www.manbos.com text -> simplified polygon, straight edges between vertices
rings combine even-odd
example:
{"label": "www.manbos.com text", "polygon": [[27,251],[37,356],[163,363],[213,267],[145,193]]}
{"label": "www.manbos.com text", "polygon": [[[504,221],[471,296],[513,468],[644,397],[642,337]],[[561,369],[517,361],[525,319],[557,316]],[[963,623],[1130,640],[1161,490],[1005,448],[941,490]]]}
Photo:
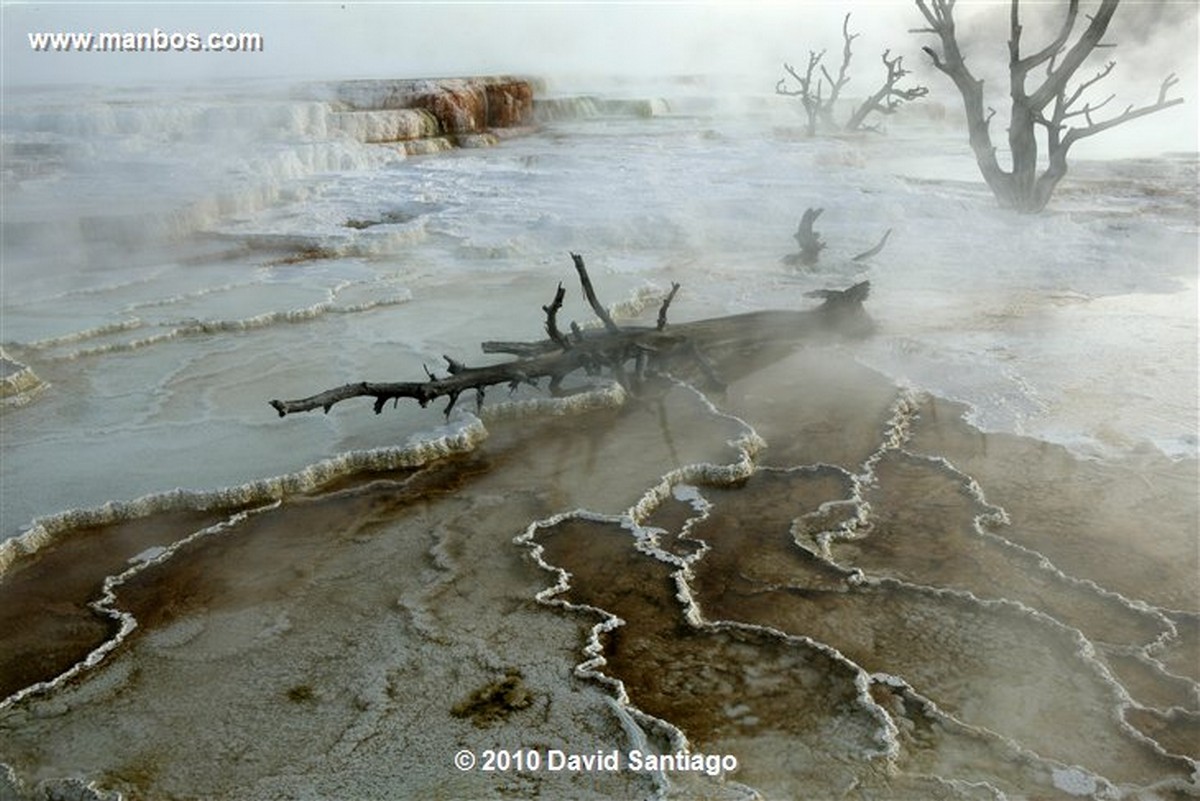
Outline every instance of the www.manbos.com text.
{"label": "www.manbos.com text", "polygon": [[30,48],[36,52],[77,52],[100,53],[129,52],[263,52],[265,44],[263,34],[255,32],[213,32],[205,34],[196,32],[170,31],[155,28],[149,31],[103,32],[31,32],[27,34]]}

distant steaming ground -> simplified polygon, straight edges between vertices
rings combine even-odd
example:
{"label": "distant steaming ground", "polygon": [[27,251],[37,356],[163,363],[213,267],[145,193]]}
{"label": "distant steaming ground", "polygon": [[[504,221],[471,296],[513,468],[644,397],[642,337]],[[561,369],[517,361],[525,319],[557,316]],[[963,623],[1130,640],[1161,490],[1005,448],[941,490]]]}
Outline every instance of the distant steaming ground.
{"label": "distant steaming ground", "polygon": [[[194,97],[188,113],[167,114],[154,96],[71,106],[61,94],[27,98],[3,129],[16,181],[6,180],[4,330],[3,544],[0,551],[0,758],[23,791],[72,776],[128,797],[749,797],[1194,797],[1200,699],[1197,534],[1195,156],[1082,166],[1053,213],[1032,220],[995,213],[962,159],[958,133],[912,117],[883,137],[813,142],[797,139],[795,110],[773,98],[723,99],[695,83],[658,86],[659,97],[594,94],[542,103],[543,128],[495,146],[419,157],[382,139],[422,133],[411,118],[369,110],[382,88],[356,84],[342,106],[310,88],[299,102],[275,93],[269,120],[254,96]],[[480,365],[479,341],[542,337],[542,308],[561,279],[570,289],[566,319],[589,319],[573,283],[567,250],[585,253],[602,297],[624,318],[651,319],[670,281],[682,283],[672,319],[811,305],[804,291],[870,278],[876,337],[832,345],[711,355],[727,391],[666,379],[634,396],[608,383],[565,399],[492,390],[478,418],[469,398],[450,421],[410,403],[373,416],[366,401],[280,420],[265,403],[352,381],[414,378],[442,368],[441,354]],[[458,772],[450,760],[462,748],[735,755],[737,772]],[[819,204],[828,247],[819,270],[795,273],[779,264],[801,210]],[[891,227],[889,247],[867,265],[848,261]],[[230,170],[195,171],[193,159],[214,147]],[[148,178],[169,165],[172,191],[114,175]],[[80,210],[52,206],[70,185]]]}

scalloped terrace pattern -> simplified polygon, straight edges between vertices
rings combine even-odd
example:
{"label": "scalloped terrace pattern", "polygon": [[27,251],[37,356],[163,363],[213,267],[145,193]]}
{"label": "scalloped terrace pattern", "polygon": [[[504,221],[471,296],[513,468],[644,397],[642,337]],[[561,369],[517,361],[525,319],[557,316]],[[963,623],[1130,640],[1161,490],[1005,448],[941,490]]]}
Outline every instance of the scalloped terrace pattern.
{"label": "scalloped terrace pattern", "polygon": [[[301,790],[332,798],[520,796],[713,798],[768,797],[1188,797],[1196,790],[1197,620],[1187,556],[1196,513],[1187,503],[1191,466],[1165,462],[1119,466],[1079,461],[1059,448],[1012,436],[984,435],[962,422],[960,407],[901,389],[826,350],[811,350],[744,376],[720,399],[670,381],[648,397],[631,399],[603,388],[530,416],[517,403],[496,408],[454,456],[342,467],[291,495],[191,512],[150,509],[72,532],[13,565],[3,588],[65,586],[50,568],[60,548],[82,547],[109,556],[109,566],[71,554],[62,564],[93,565],[52,608],[90,643],[112,649],[57,683],[10,696],[0,709],[8,783],[31,797],[68,776],[86,776],[93,797],[278,797]],[[736,754],[740,768],[732,775],[637,773],[459,773],[448,759],[463,748],[534,747],[580,753],[633,749]],[[492,722],[477,724],[452,714],[456,704],[506,676],[519,676],[528,698]],[[84,608],[99,586],[119,633],[86,632]],[[6,597],[8,639],[33,615]],[[1154,481],[1129,480],[1133,470],[1153,471]],[[66,654],[45,654],[44,675]],[[136,567],[104,580],[132,555]],[[1130,524],[1151,535],[1130,539]],[[1153,564],[1154,583],[1137,575]]]}

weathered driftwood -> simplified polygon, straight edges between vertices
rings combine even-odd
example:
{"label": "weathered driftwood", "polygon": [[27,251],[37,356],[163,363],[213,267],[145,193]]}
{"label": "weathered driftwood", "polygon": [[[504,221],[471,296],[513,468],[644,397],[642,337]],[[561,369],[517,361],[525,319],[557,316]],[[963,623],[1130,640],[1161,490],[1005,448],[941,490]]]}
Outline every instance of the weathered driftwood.
{"label": "weathered driftwood", "polygon": [[428,381],[349,383],[302,399],[269,401],[281,417],[291,413],[321,409],[327,412],[340,401],[363,396],[374,398],[374,412],[380,413],[387,402],[411,397],[423,407],[437,398],[447,397],[446,415],[464,392],[472,391],[481,405],[487,388],[506,384],[513,390],[523,384],[538,386],[541,379],[549,378],[549,390],[557,395],[566,376],[581,370],[592,376],[607,372],[625,385],[680,363],[697,368],[712,384],[722,383],[705,353],[735,351],[773,343],[786,343],[822,334],[863,334],[872,325],[862,306],[870,287],[866,281],[845,290],[821,290],[810,295],[824,300],[820,307],[805,311],[766,311],[667,325],[667,311],[680,286],[675,283],[662,301],[655,326],[618,326],[597,298],[581,256],[571,254],[584,294],[603,327],[585,330],[572,323],[570,334],[559,330],[557,319],[566,292],[560,283],[552,303],[543,307],[547,339],[533,342],[483,342],[483,352],[512,354],[519,358],[490,366],[468,367],[445,355],[448,375],[439,377],[428,371]]}

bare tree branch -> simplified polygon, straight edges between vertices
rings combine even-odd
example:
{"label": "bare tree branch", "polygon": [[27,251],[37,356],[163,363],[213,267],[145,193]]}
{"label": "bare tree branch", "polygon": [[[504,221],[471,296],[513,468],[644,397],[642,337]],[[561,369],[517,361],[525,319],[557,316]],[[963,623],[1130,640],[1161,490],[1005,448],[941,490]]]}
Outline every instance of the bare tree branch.
{"label": "bare tree branch", "polygon": [[889,59],[890,50],[885,50],[881,58],[886,70],[886,76],[880,88],[862,103],[851,116],[846,125],[847,130],[855,130],[861,128],[866,118],[872,113],[876,112],[886,115],[894,113],[902,103],[918,99],[928,94],[928,88],[920,85],[908,88],[900,88],[896,85],[911,72],[902,66],[902,55]]}
{"label": "bare tree branch", "polygon": [[[1158,99],[1154,102],[1138,108],[1130,106],[1119,116],[1100,122],[1093,122],[1088,114],[1084,114],[1088,124],[1085,128],[1069,128],[1062,141],[1063,149],[1069,148],[1075,141],[1095,135],[1127,122],[1185,102],[1182,98],[1166,99],[1166,93],[1179,81],[1175,74],[1170,74],[1161,84]],[[1089,111],[1095,111],[1112,100],[1111,96],[1101,104],[1091,107]]]}
{"label": "bare tree branch", "polygon": [[570,344],[557,327],[556,319],[558,311],[561,309],[565,295],[565,289],[560,281],[553,301],[550,305],[542,307],[546,315],[545,327],[548,335],[564,351],[570,349]]}
{"label": "bare tree branch", "polygon": [[888,240],[892,231],[891,227],[886,230],[881,239],[874,247],[864,252],[858,254],[852,257],[852,261],[859,262],[869,259],[881,252]]}
{"label": "bare tree branch", "polygon": [[[1116,65],[1116,61],[1109,61],[1095,76],[1081,83],[1071,95],[1071,96],[1064,101],[1064,105],[1068,107],[1074,104],[1082,95],[1084,91],[1110,74]],[[1062,90],[1065,96],[1065,83]]]}
{"label": "bare tree branch", "polygon": [[832,115],[841,90],[851,80],[847,73],[852,57],[852,41],[861,34],[851,34],[848,29],[851,14],[847,13],[844,18],[842,27],[843,47],[842,59],[837,78],[833,78],[823,64],[821,70],[830,87],[829,97],[822,103],[821,112],[826,122],[830,127],[834,127]]}
{"label": "bare tree branch", "polygon": [[571,257],[580,280],[586,299],[596,315],[601,321],[608,332],[618,332],[620,329],[612,319],[607,310],[598,300],[582,258],[579,254],[571,253]]}
{"label": "bare tree branch", "polygon": [[680,287],[678,283],[672,282],[670,291],[664,299],[660,307],[657,319],[656,330],[661,331],[665,328],[667,321],[667,312],[671,303]]}
{"label": "bare tree branch", "polygon": [[[1028,103],[1031,108],[1039,110],[1044,108],[1065,86],[1070,77],[1079,69],[1090,54],[1099,44],[1118,5],[1120,0],[1102,0],[1100,8],[1097,13],[1089,18],[1089,24],[1075,44],[1067,51],[1056,68],[1050,71],[1042,85],[1028,96]],[[1072,5],[1077,4],[1072,0]]]}
{"label": "bare tree branch", "polygon": [[1025,58],[1019,58],[1019,41],[1021,29],[1018,18],[1019,13],[1017,0],[1013,0],[1010,7],[1011,15],[1010,27],[1011,31],[1010,48],[1010,68],[1020,75],[1026,74],[1036,66],[1056,56],[1066,44],[1074,27],[1078,13],[1078,0],[1070,0],[1066,16],[1056,37],[1041,50]]}

